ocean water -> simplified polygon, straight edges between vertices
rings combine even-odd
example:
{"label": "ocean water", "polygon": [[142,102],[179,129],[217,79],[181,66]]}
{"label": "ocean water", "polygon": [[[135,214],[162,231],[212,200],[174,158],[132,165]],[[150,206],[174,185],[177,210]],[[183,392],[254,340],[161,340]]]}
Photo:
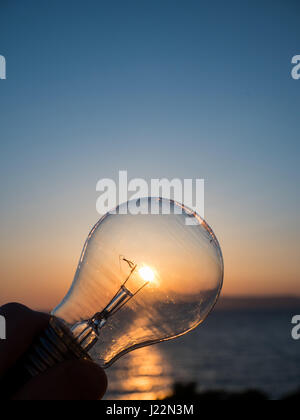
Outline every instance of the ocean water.
{"label": "ocean water", "polygon": [[265,311],[261,310],[217,310],[196,330],[179,339],[137,350],[127,355],[118,361],[107,371],[109,382],[109,388],[105,399],[155,399],[170,395],[174,382],[188,383],[193,381],[197,382],[199,391],[204,390],[234,390],[257,389],[267,392],[273,399],[300,388],[300,341],[293,340],[291,336],[292,326],[291,322],[292,316],[300,312],[285,309]]}

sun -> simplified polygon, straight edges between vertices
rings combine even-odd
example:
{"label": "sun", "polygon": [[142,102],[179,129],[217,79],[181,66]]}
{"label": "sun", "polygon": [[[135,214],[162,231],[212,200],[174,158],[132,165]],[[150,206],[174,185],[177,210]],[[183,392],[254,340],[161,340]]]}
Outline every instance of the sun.
{"label": "sun", "polygon": [[139,273],[143,280],[145,280],[147,282],[153,282],[155,277],[155,275],[153,271],[150,267],[145,266],[139,269]]}

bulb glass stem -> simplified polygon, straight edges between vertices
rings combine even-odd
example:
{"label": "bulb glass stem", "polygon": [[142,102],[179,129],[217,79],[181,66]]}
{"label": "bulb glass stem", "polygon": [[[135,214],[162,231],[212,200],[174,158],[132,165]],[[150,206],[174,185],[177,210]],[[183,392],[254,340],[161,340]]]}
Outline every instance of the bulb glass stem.
{"label": "bulb glass stem", "polygon": [[132,264],[130,273],[118,291],[107,306],[100,312],[96,313],[92,318],[87,321],[82,322],[73,326],[72,331],[75,337],[84,350],[88,351],[95,345],[99,338],[99,330],[106,324],[107,320],[117,312],[133,298],[146,286],[150,283],[146,281],[134,294],[125,286],[130,279],[137,268],[137,265],[133,265],[130,261],[123,259],[127,262]]}

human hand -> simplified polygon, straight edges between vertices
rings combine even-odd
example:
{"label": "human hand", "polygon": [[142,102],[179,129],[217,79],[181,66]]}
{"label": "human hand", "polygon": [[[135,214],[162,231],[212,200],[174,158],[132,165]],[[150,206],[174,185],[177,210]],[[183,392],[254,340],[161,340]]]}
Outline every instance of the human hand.
{"label": "human hand", "polygon": [[[49,322],[50,316],[46,314],[33,311],[22,305],[13,303],[0,307],[0,315],[4,317],[6,321],[7,339],[0,341],[0,399],[27,400],[94,400],[101,399],[105,393],[107,386],[107,379],[103,370],[98,366],[92,362],[81,360],[76,360],[68,361],[58,364],[44,373],[32,378],[23,386],[15,392],[7,395],[6,388],[15,381],[18,369],[18,363],[22,357],[30,348],[35,339],[47,328]],[[1,389],[5,395],[1,395]]]}

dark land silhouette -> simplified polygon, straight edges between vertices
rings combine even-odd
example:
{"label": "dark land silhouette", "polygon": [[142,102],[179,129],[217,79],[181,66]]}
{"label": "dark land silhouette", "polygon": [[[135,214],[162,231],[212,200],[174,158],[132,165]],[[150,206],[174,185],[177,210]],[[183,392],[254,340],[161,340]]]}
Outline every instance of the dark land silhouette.
{"label": "dark land silhouette", "polygon": [[[234,392],[234,391],[215,390],[199,392],[197,390],[197,385],[194,381],[190,383],[184,384],[178,383],[174,384],[173,390],[173,394],[163,400],[166,401],[253,401],[264,401],[271,400],[270,396],[263,391],[250,389],[247,390]],[[292,393],[283,396],[276,400],[285,401],[293,401],[300,402],[300,388]]]}

